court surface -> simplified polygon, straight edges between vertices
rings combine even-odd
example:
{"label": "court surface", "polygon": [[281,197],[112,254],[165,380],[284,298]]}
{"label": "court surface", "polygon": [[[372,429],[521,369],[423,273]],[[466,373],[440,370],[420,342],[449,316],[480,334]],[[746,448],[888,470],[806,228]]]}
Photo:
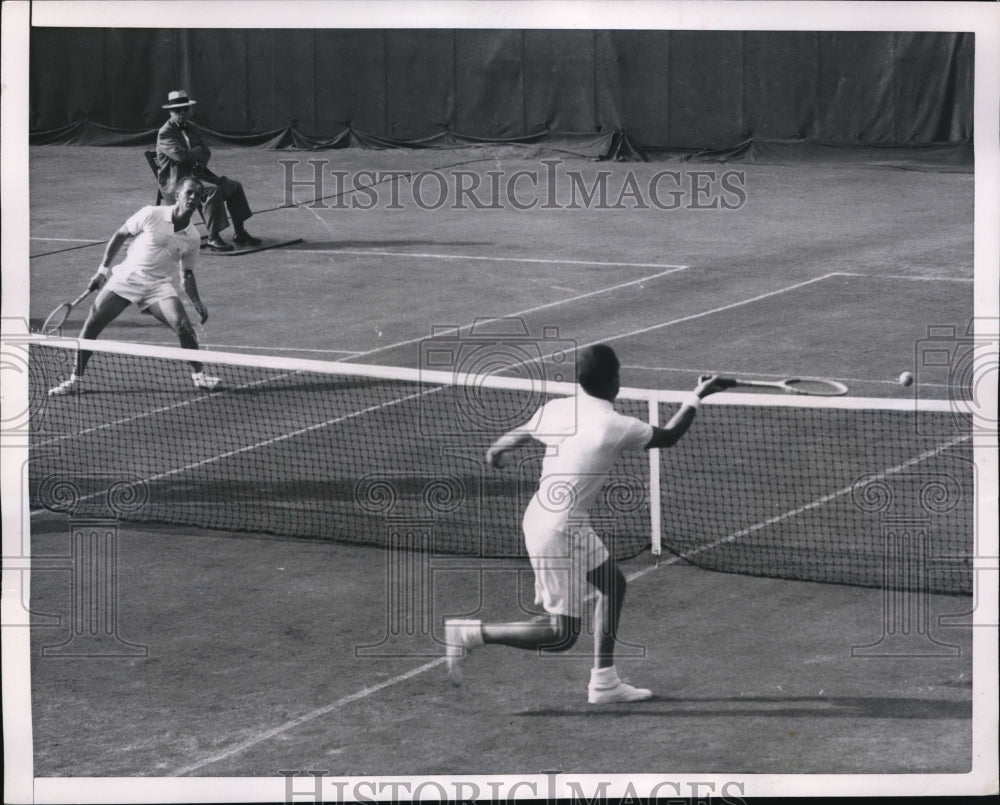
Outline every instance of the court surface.
{"label": "court surface", "polygon": [[[631,581],[623,625],[623,673],[657,693],[648,704],[593,709],[584,704],[589,650],[586,639],[567,657],[544,657],[493,647],[472,654],[462,689],[449,685],[440,657],[443,618],[474,610],[493,620],[520,617],[531,604],[531,572],[523,562],[491,561],[438,568],[430,609],[391,620],[383,551],[354,545],[181,528],[121,526],[118,531],[118,632],[122,656],[94,659],[42,651],[66,640],[72,606],[69,574],[54,568],[33,573],[32,692],[36,776],[276,776],[284,769],[319,769],[338,775],[702,772],[742,774],[964,773],[972,763],[972,633],[967,596],[923,596],[929,630],[886,652],[886,595],[882,590],[707,572],[646,553],[626,565]],[[249,230],[264,238],[303,238],[296,246],[233,258],[205,255],[196,276],[210,316],[199,337],[209,348],[419,368],[421,342],[433,333],[468,339],[502,321],[522,326],[519,342],[543,353],[553,343],[611,343],[622,360],[625,386],[690,389],[701,372],[738,372],[762,378],[802,375],[838,378],[857,396],[945,399],[948,379],[921,376],[916,361],[933,325],[964,335],[973,307],[972,173],[862,166],[559,162],[556,198],[544,196],[549,156],[508,149],[465,149],[443,152],[341,151],[312,153],[218,150],[213,164],[244,182],[255,211]],[[140,149],[32,148],[30,261],[32,323],[85,285],[112,231],[154,195]],[[593,188],[605,170],[612,200],[626,180],[643,189],[663,170],[678,171],[685,194],[677,209],[598,208],[570,192]],[[538,203],[531,210],[461,204],[453,182],[508,178],[521,170],[539,177]],[[325,184],[323,204],[307,204],[312,188],[285,189],[291,159],[296,180],[313,175],[307,159],[324,160],[323,171],[410,173],[356,192]],[[71,547],[67,518],[41,512],[31,518],[33,556],[65,557]],[[101,337],[172,346],[173,334],[147,317],[129,310]],[[918,372],[917,387],[903,388],[895,380],[903,369]],[[520,179],[518,203],[532,200],[530,180]],[[427,193],[422,206],[411,199],[416,180]],[[691,181],[711,189],[698,200]],[[443,185],[448,200],[433,210]]]}

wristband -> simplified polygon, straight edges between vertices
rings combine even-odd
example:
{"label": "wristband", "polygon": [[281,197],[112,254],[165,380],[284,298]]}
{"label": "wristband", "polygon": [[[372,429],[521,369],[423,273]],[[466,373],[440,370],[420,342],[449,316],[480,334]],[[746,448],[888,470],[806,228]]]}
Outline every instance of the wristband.
{"label": "wristband", "polygon": [[691,407],[697,410],[700,406],[701,398],[697,394],[693,393],[688,394],[683,401],[682,406],[686,406]]}
{"label": "wristband", "polygon": [[110,267],[106,265],[101,265],[99,268],[97,273],[103,276],[107,277],[110,272]]}

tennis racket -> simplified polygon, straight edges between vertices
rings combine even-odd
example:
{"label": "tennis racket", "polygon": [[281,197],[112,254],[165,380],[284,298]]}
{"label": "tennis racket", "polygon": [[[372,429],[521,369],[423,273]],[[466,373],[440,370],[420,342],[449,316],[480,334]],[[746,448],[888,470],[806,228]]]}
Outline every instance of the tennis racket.
{"label": "tennis racket", "polygon": [[725,377],[720,379],[733,381],[734,386],[749,387],[760,387],[777,389],[789,394],[820,396],[842,396],[848,392],[847,386],[837,381],[825,379],[815,379],[789,378],[778,381],[767,381],[753,380],[735,377]]}
{"label": "tennis racket", "polygon": [[68,318],[73,309],[89,295],[93,290],[87,289],[72,301],[61,304],[52,311],[46,319],[42,327],[41,332],[46,335],[61,335],[62,327]]}

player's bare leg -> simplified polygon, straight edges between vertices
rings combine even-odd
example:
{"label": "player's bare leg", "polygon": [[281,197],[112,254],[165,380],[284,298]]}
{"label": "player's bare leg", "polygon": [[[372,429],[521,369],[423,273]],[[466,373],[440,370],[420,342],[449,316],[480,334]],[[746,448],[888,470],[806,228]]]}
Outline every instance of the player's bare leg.
{"label": "player's bare leg", "polygon": [[568,650],[575,644],[581,630],[581,619],[563,615],[549,615],[548,621],[536,621],[501,623],[483,623],[477,620],[447,620],[445,626],[446,653],[449,676],[454,684],[460,685],[463,677],[461,666],[461,661],[471,649],[486,644],[504,645],[520,649],[555,652]]}
{"label": "player's bare leg", "polygon": [[540,650],[556,652],[568,650],[574,645],[581,631],[581,619],[562,615],[549,615],[548,622],[522,622],[483,624],[481,628],[484,643],[505,645],[528,650]]}
{"label": "player's bare leg", "polygon": [[627,585],[626,579],[615,561],[609,558],[606,562],[588,573],[588,579],[597,591],[595,606],[594,631],[594,663],[588,693],[588,701],[592,704],[638,701],[650,698],[652,694],[651,690],[634,687],[622,681],[618,676],[614,661],[614,655],[620,617]]}
{"label": "player's bare leg", "polygon": [[614,666],[614,655],[619,622],[627,585],[626,579],[614,561],[609,559],[602,565],[588,572],[588,581],[597,589],[595,607],[594,630],[594,668],[600,668]]}
{"label": "player's bare leg", "polygon": [[[148,309],[151,314],[160,321],[168,326],[177,334],[180,344],[184,348],[197,350],[199,346],[194,328],[179,298],[171,297],[151,305]],[[219,382],[218,378],[207,376],[203,370],[203,364],[197,361],[190,361],[193,371],[192,379],[197,388],[213,389]]]}
{"label": "player's bare leg", "polygon": [[[103,330],[132,303],[109,290],[98,296],[90,310],[78,336],[81,339],[92,340],[97,338]],[[48,394],[52,396],[70,395],[76,393],[92,353],[87,350],[79,350],[77,354],[76,365],[72,374],[67,380],[49,390]]]}

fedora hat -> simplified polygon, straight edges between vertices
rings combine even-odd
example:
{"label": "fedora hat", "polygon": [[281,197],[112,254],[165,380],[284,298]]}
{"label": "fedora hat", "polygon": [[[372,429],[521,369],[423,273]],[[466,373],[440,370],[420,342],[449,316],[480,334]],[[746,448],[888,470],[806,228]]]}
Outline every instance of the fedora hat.
{"label": "fedora hat", "polygon": [[188,98],[186,90],[177,90],[168,92],[168,103],[161,108],[168,109],[181,108],[196,104],[196,101]]}

